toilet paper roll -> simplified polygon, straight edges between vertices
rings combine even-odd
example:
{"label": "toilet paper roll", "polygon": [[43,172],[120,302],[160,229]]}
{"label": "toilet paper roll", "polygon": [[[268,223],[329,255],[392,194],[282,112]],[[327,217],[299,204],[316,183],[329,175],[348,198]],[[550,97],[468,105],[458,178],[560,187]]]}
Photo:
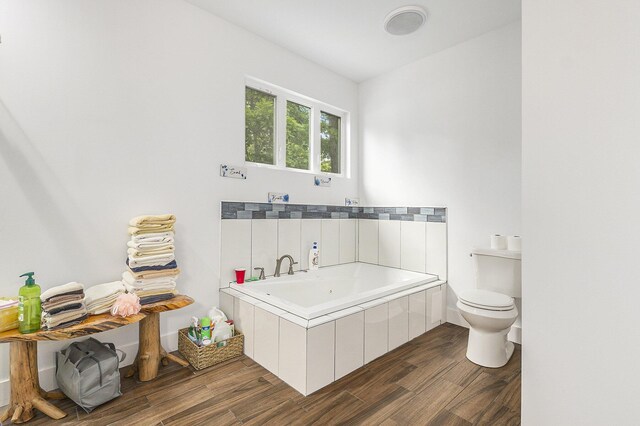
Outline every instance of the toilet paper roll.
{"label": "toilet paper roll", "polygon": [[507,249],[510,251],[521,251],[521,237],[516,235],[517,236],[509,236],[507,239]]}
{"label": "toilet paper roll", "polygon": [[491,242],[491,247],[492,249],[505,250],[507,249],[507,237],[502,235],[497,234],[490,236]]}

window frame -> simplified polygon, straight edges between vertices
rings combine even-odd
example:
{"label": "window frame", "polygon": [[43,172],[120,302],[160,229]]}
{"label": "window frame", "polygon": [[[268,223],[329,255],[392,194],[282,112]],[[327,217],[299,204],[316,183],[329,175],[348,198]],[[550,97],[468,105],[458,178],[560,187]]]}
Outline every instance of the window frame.
{"label": "window frame", "polygon": [[[302,173],[343,177],[348,177],[347,169],[348,165],[347,156],[350,140],[348,131],[350,116],[349,112],[317,100],[252,77],[246,77],[242,93],[246,93],[246,87],[266,93],[276,97],[275,108],[275,117],[274,164],[270,164],[247,161],[245,155],[244,159],[247,166],[266,168]],[[309,166],[308,170],[286,167],[286,148],[287,100],[310,108],[310,136],[309,145],[310,149]],[[340,117],[341,128],[340,133],[340,173],[325,172],[321,171],[321,150],[320,121],[321,111]],[[243,129],[246,128],[246,100],[243,104]],[[246,137],[244,142],[243,153],[246,148]]]}

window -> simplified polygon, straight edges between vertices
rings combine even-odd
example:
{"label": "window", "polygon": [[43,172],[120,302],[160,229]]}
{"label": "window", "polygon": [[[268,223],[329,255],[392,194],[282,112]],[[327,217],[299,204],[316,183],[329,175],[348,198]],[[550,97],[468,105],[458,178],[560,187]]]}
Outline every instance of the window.
{"label": "window", "polygon": [[245,155],[246,161],[268,164],[275,164],[274,160],[275,144],[276,97],[270,94],[259,91],[246,86],[245,97]]}
{"label": "window", "polygon": [[323,172],[340,173],[340,145],[341,127],[341,118],[332,114],[322,111],[320,120],[321,124],[321,129],[320,133],[321,137],[321,169]]}
{"label": "window", "polygon": [[346,136],[349,113],[307,97],[261,81],[247,78],[245,90],[245,160],[255,165],[319,173],[342,174],[345,168],[343,164]]}
{"label": "window", "polygon": [[309,170],[310,148],[310,125],[310,114],[311,108],[287,100],[287,107],[286,152],[286,167],[300,169]]}

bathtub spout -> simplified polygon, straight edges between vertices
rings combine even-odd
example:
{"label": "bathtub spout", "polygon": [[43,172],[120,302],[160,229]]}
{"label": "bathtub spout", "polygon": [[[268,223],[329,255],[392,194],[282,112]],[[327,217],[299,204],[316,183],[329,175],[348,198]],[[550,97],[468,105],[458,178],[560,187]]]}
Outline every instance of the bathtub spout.
{"label": "bathtub spout", "polygon": [[299,262],[295,262],[291,255],[286,254],[276,260],[276,265],[275,270],[274,277],[280,277],[280,270],[282,262],[285,258],[289,259],[290,263],[288,273],[288,275],[294,275],[293,266]]}

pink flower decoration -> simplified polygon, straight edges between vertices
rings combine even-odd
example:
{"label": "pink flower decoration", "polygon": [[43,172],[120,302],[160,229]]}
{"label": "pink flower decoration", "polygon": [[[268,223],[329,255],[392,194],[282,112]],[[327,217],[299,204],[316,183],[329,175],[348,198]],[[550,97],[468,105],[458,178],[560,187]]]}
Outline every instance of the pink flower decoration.
{"label": "pink flower decoration", "polygon": [[125,317],[139,313],[141,309],[140,301],[139,297],[134,294],[130,293],[121,294],[116,300],[111,310],[111,314],[115,316],[118,315],[122,317]]}

